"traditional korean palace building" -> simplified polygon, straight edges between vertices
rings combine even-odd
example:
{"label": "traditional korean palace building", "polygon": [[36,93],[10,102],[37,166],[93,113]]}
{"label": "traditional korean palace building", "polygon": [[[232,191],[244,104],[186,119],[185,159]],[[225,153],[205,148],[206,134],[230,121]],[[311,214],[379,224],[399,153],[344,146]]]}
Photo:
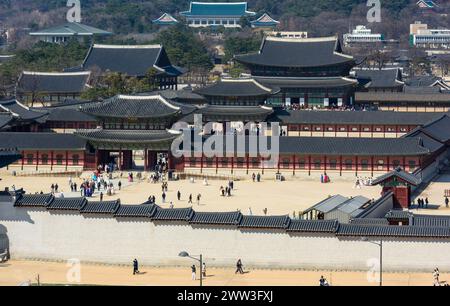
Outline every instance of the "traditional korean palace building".
{"label": "traditional korean palace building", "polygon": [[266,13],[264,13],[264,14],[257,19],[257,20],[249,22],[251,23],[251,27],[257,29],[263,29],[272,30],[280,24],[280,22],[274,19],[269,15]]}
{"label": "traditional korean palace building", "polygon": [[100,37],[109,36],[113,33],[106,31],[90,26],[75,22],[68,22],[66,24],[30,33],[30,36],[37,37],[41,40],[46,42],[55,43],[63,43],[67,42],[71,39],[78,39],[78,40],[86,38],[93,39],[96,37]]}
{"label": "traditional korean palace building", "polygon": [[61,102],[69,98],[72,99],[78,99],[82,93],[90,86],[88,84],[90,79],[91,73],[90,71],[75,72],[60,72],[56,73],[42,72],[34,72],[24,71],[20,76],[16,88],[16,96],[22,103],[29,104],[36,102],[47,103],[56,103]]}
{"label": "traditional korean palace building", "polygon": [[247,2],[195,2],[191,2],[189,11],[182,12],[179,14],[186,19],[187,24],[191,27],[215,27],[222,26],[226,28],[236,28],[241,27],[240,22],[243,17],[256,16],[255,12],[248,11]]}
{"label": "traditional korean palace building", "polygon": [[339,39],[335,37],[295,39],[272,37],[265,37],[258,53],[235,56],[236,61],[246,66],[255,80],[268,87],[277,87],[281,89],[280,93],[271,97],[268,102],[273,105],[295,104],[307,107],[315,106],[320,107],[344,106],[353,104],[353,97],[357,84],[357,80],[350,78],[350,70],[356,65],[353,57],[343,54]]}
{"label": "traditional korean palace building", "polygon": [[111,72],[121,73],[133,77],[144,77],[153,69],[157,70],[154,76],[154,84],[161,89],[177,89],[178,82],[178,78],[183,72],[181,68],[173,66],[163,46],[159,45],[106,45],[94,44],[90,49],[80,69],[86,70],[99,69],[104,73]]}
{"label": "traditional korean palace building", "polygon": [[179,23],[180,22],[171,15],[167,13],[162,14],[159,18],[152,21],[154,25],[155,24],[161,26],[166,26],[175,25]]}

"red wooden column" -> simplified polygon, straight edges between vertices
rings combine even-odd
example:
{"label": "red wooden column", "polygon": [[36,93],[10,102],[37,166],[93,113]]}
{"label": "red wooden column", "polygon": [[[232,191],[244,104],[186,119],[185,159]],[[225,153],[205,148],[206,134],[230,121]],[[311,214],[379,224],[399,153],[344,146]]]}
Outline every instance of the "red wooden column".
{"label": "red wooden column", "polygon": [[218,156],[215,156],[216,171],[216,174],[218,174],[219,163],[219,159]]}
{"label": "red wooden column", "polygon": [[200,159],[200,165],[201,163],[200,168],[200,173],[203,173],[204,160],[204,156],[202,152],[202,155]]}
{"label": "red wooden column", "polygon": [[371,156],[371,174],[372,178],[374,174],[374,158],[375,157]]}
{"label": "red wooden column", "polygon": [[65,160],[66,158],[65,162],[66,161],[65,169],[67,172],[68,168],[69,160],[69,154],[67,150],[65,153],[66,157]]}
{"label": "red wooden column", "polygon": [[390,158],[391,157],[387,156],[387,171],[389,172],[391,168],[390,165]]}
{"label": "red wooden column", "polygon": [[295,177],[296,171],[296,157],[294,153],[293,158],[293,174]]}
{"label": "red wooden column", "polygon": [[246,157],[246,164],[247,172],[246,170],[247,175],[249,174],[249,170],[250,164],[249,159],[249,155],[247,152]]}
{"label": "red wooden column", "polygon": [[359,160],[357,155],[355,161],[356,176],[358,176],[358,166]]}
{"label": "red wooden column", "polygon": [[231,157],[231,172],[233,175],[234,171],[234,157]]}
{"label": "red wooden column", "polygon": [[36,151],[36,171],[38,171],[39,165],[39,151]]}
{"label": "red wooden column", "polygon": [[26,157],[25,155],[25,151],[22,151],[21,156],[22,154],[21,165],[21,169],[23,172],[24,168],[24,162]]}
{"label": "red wooden column", "polygon": [[324,171],[326,174],[327,170],[327,157],[325,154],[324,159]]}
{"label": "red wooden column", "polygon": [[311,155],[309,155],[308,158],[308,171],[310,177],[311,174]]}
{"label": "red wooden column", "polygon": [[146,147],[144,150],[144,171],[148,171],[148,151]]}
{"label": "red wooden column", "polygon": [[51,171],[53,171],[54,161],[54,151],[51,151],[51,162],[50,160],[51,166]]}

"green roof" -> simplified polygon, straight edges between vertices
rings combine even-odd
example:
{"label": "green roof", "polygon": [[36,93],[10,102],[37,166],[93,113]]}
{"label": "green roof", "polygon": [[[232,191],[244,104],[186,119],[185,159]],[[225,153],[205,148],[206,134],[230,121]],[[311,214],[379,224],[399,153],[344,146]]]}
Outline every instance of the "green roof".
{"label": "green roof", "polygon": [[60,35],[58,36],[77,36],[77,35],[81,36],[104,35],[110,35],[113,33],[79,23],[71,22],[63,25],[58,26],[43,30],[35,32],[31,32],[30,35],[35,36]]}
{"label": "green roof", "polygon": [[247,2],[214,3],[198,2],[191,2],[190,6],[190,10],[185,12],[179,13],[184,16],[233,16],[240,17],[249,15],[253,16],[257,13],[247,11]]}

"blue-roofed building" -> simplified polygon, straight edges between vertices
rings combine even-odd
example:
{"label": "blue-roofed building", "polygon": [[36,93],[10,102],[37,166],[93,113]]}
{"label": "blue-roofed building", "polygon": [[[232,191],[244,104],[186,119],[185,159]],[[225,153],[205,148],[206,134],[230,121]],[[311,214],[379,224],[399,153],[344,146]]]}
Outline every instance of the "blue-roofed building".
{"label": "blue-roofed building", "polygon": [[266,13],[265,13],[256,20],[251,22],[251,27],[254,28],[273,28],[277,27],[280,22],[274,19],[269,15]]}
{"label": "blue-roofed building", "polygon": [[256,16],[255,12],[248,11],[248,7],[247,2],[233,2],[227,3],[219,2],[215,3],[203,2],[191,2],[189,11],[181,12],[180,15],[184,16],[188,25],[191,27],[216,27],[221,26],[229,28],[235,28],[240,27],[240,21],[242,17]]}
{"label": "blue-roofed building", "polygon": [[421,0],[417,2],[418,7],[424,9],[431,8],[435,8],[437,6],[435,2],[430,0]]}
{"label": "blue-roofed building", "polygon": [[171,15],[167,13],[164,13],[164,14],[157,19],[156,19],[152,21],[153,23],[154,24],[162,26],[167,26],[174,25],[178,24],[178,20],[176,19]]}

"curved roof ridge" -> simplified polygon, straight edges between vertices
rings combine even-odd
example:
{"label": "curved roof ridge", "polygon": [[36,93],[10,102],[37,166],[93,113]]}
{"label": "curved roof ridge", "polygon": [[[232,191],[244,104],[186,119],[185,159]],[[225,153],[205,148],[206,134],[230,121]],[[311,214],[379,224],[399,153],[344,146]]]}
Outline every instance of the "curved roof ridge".
{"label": "curved roof ridge", "polygon": [[282,37],[270,36],[266,36],[265,39],[267,41],[286,42],[300,43],[309,42],[322,42],[335,41],[339,39],[337,36],[320,37],[310,38],[292,38]]}
{"label": "curved roof ridge", "polygon": [[25,71],[25,69],[22,73],[22,74],[29,75],[33,75],[52,76],[62,76],[81,75],[90,75],[91,73],[91,71],[87,71],[69,72],[49,72],[31,71]]}
{"label": "curved roof ridge", "polygon": [[161,95],[144,95],[140,96],[134,95],[128,95],[120,94],[116,96],[116,97],[120,99],[133,100],[148,100],[155,99],[159,100],[165,104],[167,106],[175,110],[180,110],[181,108],[172,104],[166,99]]}
{"label": "curved roof ridge", "polygon": [[112,49],[151,49],[162,48],[162,46],[161,44],[157,44],[139,45],[123,45],[103,44],[95,44],[91,47],[95,48]]}

